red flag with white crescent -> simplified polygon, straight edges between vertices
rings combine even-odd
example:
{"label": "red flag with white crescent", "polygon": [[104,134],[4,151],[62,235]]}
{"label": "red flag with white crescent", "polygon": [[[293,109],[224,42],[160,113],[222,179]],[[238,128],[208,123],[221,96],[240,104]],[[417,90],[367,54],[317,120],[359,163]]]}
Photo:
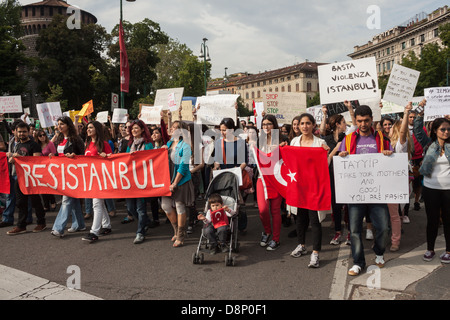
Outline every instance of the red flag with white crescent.
{"label": "red flag with white crescent", "polygon": [[287,181],[289,171],[280,155],[280,149],[278,146],[272,153],[266,154],[255,147],[251,150],[253,150],[262,182],[264,187],[266,199],[271,199],[275,198],[279,195],[286,199],[286,193],[288,184]]}
{"label": "red flag with white crescent", "polygon": [[124,36],[124,32],[122,24],[122,22],[120,22],[119,29],[119,33],[120,55],[120,78],[121,92],[129,92],[129,88],[130,74],[128,59],[125,44]]}

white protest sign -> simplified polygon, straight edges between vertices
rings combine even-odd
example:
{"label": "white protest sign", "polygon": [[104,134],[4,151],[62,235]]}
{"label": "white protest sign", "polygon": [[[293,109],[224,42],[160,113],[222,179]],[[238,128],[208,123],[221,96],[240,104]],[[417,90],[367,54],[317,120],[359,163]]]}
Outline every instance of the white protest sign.
{"label": "white protest sign", "polygon": [[411,101],[412,103],[413,110],[417,109],[417,106],[418,108],[420,102],[425,98],[424,96],[420,96],[418,97],[413,97]]}
{"label": "white protest sign", "polygon": [[[400,113],[404,112],[405,107],[407,104],[403,105],[405,106],[398,105],[389,101],[381,100],[383,107],[381,111],[382,116],[383,115],[387,114]],[[424,99],[424,96],[420,97],[414,97],[408,102],[412,102],[413,110],[415,110],[418,106],[420,102]]]}
{"label": "white protest sign", "polygon": [[[191,100],[184,100],[186,101],[182,101],[181,108],[181,116],[181,120],[186,121],[193,121],[193,105]],[[174,111],[176,112],[172,112],[172,121],[175,121],[180,120],[180,115],[178,111]]]}
{"label": "white protest sign", "polygon": [[140,120],[141,120],[146,124],[160,124],[161,122],[161,112],[163,108],[162,106],[142,106],[141,111]]}
{"label": "white protest sign", "polygon": [[180,107],[184,92],[184,88],[183,87],[181,88],[159,89],[157,90],[154,103],[155,106],[162,106],[164,111],[165,110],[169,110],[169,95],[173,94],[176,107],[172,106],[176,110]]}
{"label": "white protest sign", "polygon": [[306,112],[307,104],[307,100],[306,93],[280,92],[275,93],[264,93],[263,98],[264,108],[266,115],[271,114],[275,116],[279,125],[286,124],[291,124],[292,120],[294,117]]}
{"label": "white protest sign", "polygon": [[351,155],[344,158],[336,155],[333,159],[334,173],[335,179],[336,203],[353,204],[372,203],[409,203],[409,185],[408,157],[407,153],[395,153],[390,156],[386,156],[380,153],[373,154]]}
{"label": "white protest sign", "polygon": [[346,100],[350,101],[364,99],[374,98],[379,96],[378,79],[376,68],[376,60],[375,57],[353,60],[318,66],[319,85],[321,105],[341,102]]}
{"label": "white protest sign", "polygon": [[437,87],[433,88],[428,88],[424,90],[425,95],[426,103],[424,110],[425,121],[431,121],[437,118],[443,117],[450,114],[450,87]]}
{"label": "white protest sign", "polygon": [[112,123],[125,123],[127,122],[127,118],[128,110],[126,109],[117,108],[113,110]]}
{"label": "white protest sign", "polygon": [[[379,91],[377,96],[372,98],[366,99],[361,99],[358,101],[360,106],[361,105],[366,105],[370,107],[372,111],[373,121],[381,121],[381,117],[382,111],[380,107],[381,95],[381,91]],[[351,118],[349,113],[347,110],[345,117],[347,122],[351,121]]]}
{"label": "white protest sign", "polygon": [[414,95],[414,93],[420,74],[420,72],[394,63],[390,76],[384,95],[383,100],[399,105],[404,107],[410,102]]}
{"label": "white protest sign", "polygon": [[168,95],[168,107],[171,112],[174,112],[179,110],[180,104],[177,105],[177,104],[175,100],[175,93],[173,92]]}
{"label": "white protest sign", "polygon": [[101,123],[107,123],[108,121],[108,111],[103,111],[105,112],[98,112],[96,117],[96,121],[100,122]]}
{"label": "white protest sign", "polygon": [[317,126],[318,125],[320,125],[322,121],[323,117],[322,106],[318,105],[316,106],[314,106],[307,108],[306,112],[310,114],[315,118]]}
{"label": "white protest sign", "polygon": [[236,110],[235,106],[237,99],[240,95],[224,94],[218,95],[197,97],[197,105],[199,108],[197,111],[197,121],[199,124],[214,125],[219,125],[223,118],[231,118],[236,122]]}
{"label": "white protest sign", "polygon": [[0,96],[0,113],[21,113],[23,112],[22,105],[21,96]]}
{"label": "white protest sign", "polygon": [[61,111],[60,102],[48,102],[50,103],[37,104],[36,107],[40,122],[41,127],[44,128],[52,127],[57,125],[57,119],[63,116]]}
{"label": "white protest sign", "polygon": [[256,120],[255,124],[259,130],[260,128],[261,130],[262,121],[263,117],[262,114],[264,111],[264,103],[262,102],[255,102]]}

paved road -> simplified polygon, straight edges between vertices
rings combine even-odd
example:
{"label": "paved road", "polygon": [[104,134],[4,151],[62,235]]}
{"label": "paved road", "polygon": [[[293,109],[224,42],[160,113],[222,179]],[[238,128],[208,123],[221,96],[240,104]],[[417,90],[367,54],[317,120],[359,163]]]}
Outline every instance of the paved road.
{"label": "paved road", "polygon": [[[112,219],[113,232],[92,245],[80,240],[84,233],[69,234],[63,239],[52,237],[49,233],[57,212],[47,212],[48,230],[36,234],[31,232],[15,236],[5,235],[8,228],[0,230],[0,241],[3,245],[0,260],[0,300],[43,299],[49,300],[70,299],[141,300],[256,300],[356,300],[360,299],[423,300],[449,299],[450,272],[447,265],[442,265],[437,258],[431,263],[422,262],[425,238],[425,215],[424,210],[410,212],[411,223],[403,226],[404,231],[401,248],[397,253],[386,252],[386,267],[378,273],[366,273],[356,278],[347,278],[347,271],[351,263],[349,246],[331,246],[329,242],[334,233],[330,216],[323,222],[323,249],[320,255],[320,269],[308,269],[309,255],[298,259],[288,256],[296,245],[296,239],[287,237],[294,226],[282,227],[281,246],[277,251],[269,252],[259,246],[259,238],[262,230],[256,207],[247,207],[248,219],[248,232],[239,236],[240,252],[236,255],[236,267],[226,267],[223,253],[212,256],[205,252],[205,264],[193,265],[192,259],[201,231],[198,225],[181,248],[173,248],[170,239],[172,235],[171,226],[164,223],[158,227],[150,230],[146,241],[139,245],[133,244],[136,228],[136,222],[125,225],[119,223],[125,215],[124,202],[118,202],[118,216]],[[67,290],[67,284],[74,274],[80,275],[80,290]],[[365,241],[366,255],[369,264],[374,256],[370,249],[371,241]],[[443,235],[439,236],[437,246],[438,253],[444,250]],[[310,230],[307,236],[308,251],[311,250]],[[377,288],[368,289],[368,284]],[[73,273],[74,268],[80,272]]]}

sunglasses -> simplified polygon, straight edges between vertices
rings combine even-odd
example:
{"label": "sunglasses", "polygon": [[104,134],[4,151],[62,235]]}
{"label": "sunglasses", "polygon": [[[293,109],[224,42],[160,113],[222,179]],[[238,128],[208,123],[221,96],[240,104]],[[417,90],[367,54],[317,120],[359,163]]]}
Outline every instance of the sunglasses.
{"label": "sunglasses", "polygon": [[450,127],[448,128],[440,128],[439,130],[443,133],[447,132],[445,131],[450,132]]}
{"label": "sunglasses", "polygon": [[38,137],[45,137],[47,135],[43,134],[39,134],[41,135],[38,135]]}

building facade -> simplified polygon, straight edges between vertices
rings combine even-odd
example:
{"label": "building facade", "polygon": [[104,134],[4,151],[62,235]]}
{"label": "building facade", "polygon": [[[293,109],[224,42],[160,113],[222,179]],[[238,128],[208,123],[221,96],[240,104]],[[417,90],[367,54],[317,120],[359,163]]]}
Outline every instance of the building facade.
{"label": "building facade", "polygon": [[251,74],[243,75],[242,73],[232,81],[218,80],[208,83],[208,91],[221,90],[240,95],[244,102],[244,105],[250,110],[252,109],[253,101],[258,102],[263,102],[263,93],[270,92],[303,92],[307,94],[308,99],[312,99],[319,91],[318,74],[318,66],[325,63],[310,62],[306,62],[275,70],[262,72],[257,74]]}
{"label": "building facade", "polygon": [[434,43],[442,45],[439,35],[439,26],[450,22],[450,11],[447,5],[436,10],[430,14],[421,14],[398,26],[377,35],[370,41],[363,45],[354,47],[354,52],[348,55],[353,59],[367,58],[373,56],[376,58],[378,76],[389,75],[394,63],[401,64],[403,57],[407,56],[410,51],[414,51],[415,55],[419,57],[423,46],[427,44]]}

